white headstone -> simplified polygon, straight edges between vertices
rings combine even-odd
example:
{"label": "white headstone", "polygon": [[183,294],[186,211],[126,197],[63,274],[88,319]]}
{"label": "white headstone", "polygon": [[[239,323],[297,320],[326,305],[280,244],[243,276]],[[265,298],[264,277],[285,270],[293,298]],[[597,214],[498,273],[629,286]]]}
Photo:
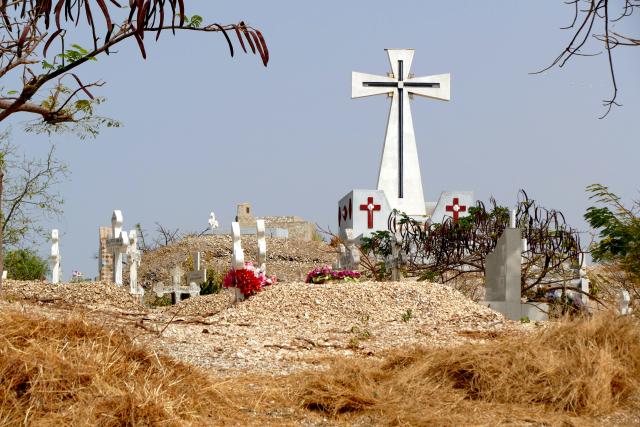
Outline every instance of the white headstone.
{"label": "white headstone", "polygon": [[141,262],[141,252],[137,248],[137,231],[132,229],[129,233],[129,244],[127,251],[129,265],[130,285],[130,293],[133,295],[137,295],[141,296],[144,295],[144,289],[138,285],[137,279],[138,277],[138,268]]}
{"label": "white headstone", "polygon": [[3,270],[2,275],[2,279],[5,280],[7,279],[7,271],[5,270]]}
{"label": "white headstone", "polygon": [[258,250],[258,265],[261,271],[266,274],[266,251],[265,226],[265,221],[260,219],[256,221],[257,238]]}
{"label": "white headstone", "polygon": [[51,237],[52,241],[50,261],[51,275],[51,283],[55,284],[59,283],[60,279],[60,262],[61,258],[59,248],[59,234],[57,229],[53,229],[51,232]]}
{"label": "white headstone", "polygon": [[219,227],[219,224],[217,220],[216,219],[215,213],[212,211],[210,214],[209,220],[208,222],[212,232],[217,228]]}
{"label": "white headstone", "polygon": [[629,307],[630,303],[630,295],[628,291],[626,290],[622,290],[620,291],[619,300],[619,311],[621,315],[627,315],[631,313],[631,308]]}
{"label": "white headstone", "polygon": [[233,222],[232,225],[233,253],[232,251],[232,269],[237,270],[244,269],[244,253],[242,248],[240,226],[238,222]]}
{"label": "white headstone", "polygon": [[[187,275],[187,283],[191,288],[197,286],[197,291],[199,296],[200,288],[200,284],[207,281],[206,269],[202,269],[201,260],[201,252],[194,252],[193,255],[194,270],[190,271]],[[189,292],[193,294],[194,290]]]}
{"label": "white headstone", "polygon": [[107,248],[113,251],[113,280],[115,284],[119,286],[123,284],[122,276],[123,268],[123,256],[126,252],[129,242],[127,232],[122,230],[123,220],[123,216],[121,210],[114,210],[112,217],[112,238],[107,240]]}
{"label": "white headstone", "polygon": [[392,71],[391,76],[380,76],[356,72],[352,72],[352,99],[374,95],[387,95],[392,97],[389,118],[379,172],[377,188],[384,191],[391,207],[412,215],[425,215],[426,210],[414,130],[409,101],[413,94],[429,98],[448,101],[450,97],[450,74],[444,74],[417,78],[409,73],[414,54],[414,49],[387,49]]}

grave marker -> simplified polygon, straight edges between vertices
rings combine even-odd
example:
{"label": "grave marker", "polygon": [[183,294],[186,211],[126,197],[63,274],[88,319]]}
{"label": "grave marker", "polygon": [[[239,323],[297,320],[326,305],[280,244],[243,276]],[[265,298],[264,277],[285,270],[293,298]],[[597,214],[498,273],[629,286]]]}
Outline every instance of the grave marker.
{"label": "grave marker", "polygon": [[233,270],[239,270],[244,269],[244,253],[242,247],[240,229],[240,224],[237,222],[232,222],[232,238],[233,242],[232,261],[231,265]]}
{"label": "grave marker", "polygon": [[138,276],[137,272],[141,262],[141,251],[137,249],[137,231],[132,229],[129,233],[129,244],[127,249],[127,253],[129,265],[130,285],[130,294],[140,296],[141,299],[144,294],[144,290],[142,286],[139,286],[137,280]]}
{"label": "grave marker", "polygon": [[260,219],[256,221],[257,240],[258,250],[258,260],[257,264],[261,271],[266,275],[266,250],[265,227],[265,221]]}
{"label": "grave marker", "polygon": [[214,211],[210,212],[210,216],[208,222],[209,225],[212,231],[212,232],[219,227],[219,224],[217,220],[216,219]]}
{"label": "grave marker", "polygon": [[126,252],[129,242],[127,232],[122,230],[123,220],[123,216],[121,210],[114,210],[112,217],[112,238],[108,239],[106,244],[107,248],[113,252],[113,282],[120,287],[123,283],[122,277],[123,267],[123,256]]}
{"label": "grave marker", "polygon": [[201,262],[201,252],[194,252],[193,254],[194,270],[189,272],[187,275],[187,283],[190,287],[195,284],[199,287],[203,283],[207,281],[206,269],[202,269]]}
{"label": "grave marker", "polygon": [[61,258],[59,248],[59,233],[57,229],[53,229],[51,232],[51,239],[52,241],[50,261],[51,277],[51,283],[55,284],[59,283],[60,279],[60,264]]}
{"label": "grave marker", "polygon": [[630,303],[630,295],[628,291],[626,290],[621,290],[619,296],[619,311],[621,315],[627,315],[631,313],[631,308],[629,307]]}
{"label": "grave marker", "polygon": [[[485,285],[486,291],[484,304],[501,313],[511,320],[518,320],[522,318],[527,318],[532,321],[547,320],[548,305],[544,303],[521,303],[521,277],[522,245],[521,232],[520,228],[509,227],[505,229],[503,233],[499,238],[493,252],[487,255],[485,265]],[[510,217],[510,225],[515,225],[515,215],[513,212]]]}

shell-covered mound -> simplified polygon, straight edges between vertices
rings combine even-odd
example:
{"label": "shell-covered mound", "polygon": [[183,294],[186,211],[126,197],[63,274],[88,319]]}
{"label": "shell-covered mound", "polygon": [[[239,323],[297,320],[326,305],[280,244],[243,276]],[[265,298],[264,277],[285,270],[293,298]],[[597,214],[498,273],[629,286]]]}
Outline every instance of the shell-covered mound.
{"label": "shell-covered mound", "polygon": [[3,297],[10,300],[26,300],[49,303],[63,303],[91,307],[109,307],[124,310],[144,310],[143,306],[136,302],[129,292],[129,286],[117,286],[113,284],[104,282],[82,282],[53,284],[42,281],[29,281],[3,280]]}
{"label": "shell-covered mound", "polygon": [[[242,302],[234,304],[234,298],[229,290],[216,295],[190,298],[174,307],[167,308],[168,314],[182,320],[181,325],[170,325],[165,333],[172,343],[164,350],[180,359],[196,364],[221,369],[253,369],[270,372],[286,372],[304,367],[304,363],[299,363],[302,356],[315,357],[333,353],[349,355],[355,352],[374,355],[386,350],[407,345],[449,345],[468,341],[469,337],[480,338],[492,337],[507,331],[522,330],[519,322],[511,322],[489,308],[476,304],[457,291],[445,285],[422,282],[350,282],[315,285],[297,282],[274,285]],[[197,320],[186,318],[191,316],[200,316]]]}
{"label": "shell-covered mound", "polygon": [[[192,268],[192,253],[198,251],[202,252],[202,263],[205,268],[223,272],[230,268],[232,249],[232,237],[227,235],[208,235],[196,237],[187,237],[173,244],[144,253],[139,271],[139,276],[145,286],[151,286],[157,282],[171,283],[170,270],[179,265],[185,272]],[[289,281],[304,280],[306,273],[318,265],[331,264],[336,260],[335,250],[326,243],[321,241],[306,241],[291,239],[267,238],[267,269],[269,274],[275,274],[280,281]],[[257,238],[252,235],[242,235],[242,244],[245,256],[245,261],[257,261]]]}

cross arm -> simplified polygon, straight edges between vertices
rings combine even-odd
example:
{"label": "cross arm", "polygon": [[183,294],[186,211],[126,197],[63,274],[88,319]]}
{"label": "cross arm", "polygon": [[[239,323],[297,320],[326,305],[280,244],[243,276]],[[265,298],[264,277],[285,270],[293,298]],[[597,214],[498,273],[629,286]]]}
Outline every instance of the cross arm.
{"label": "cross arm", "polygon": [[429,76],[424,77],[412,78],[405,81],[404,85],[410,93],[421,96],[433,99],[449,101],[450,99],[450,74],[443,74],[439,75]]}
{"label": "cross arm", "polygon": [[381,76],[357,72],[352,72],[352,98],[357,98],[376,95],[384,94],[393,92],[397,85],[397,83],[395,79],[391,77]]}

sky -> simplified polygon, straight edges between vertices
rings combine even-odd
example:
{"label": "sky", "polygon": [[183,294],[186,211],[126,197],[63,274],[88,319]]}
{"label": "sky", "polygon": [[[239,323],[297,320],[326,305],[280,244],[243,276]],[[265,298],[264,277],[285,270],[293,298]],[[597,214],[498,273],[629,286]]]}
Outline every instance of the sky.
{"label": "sky", "polygon": [[[353,188],[375,188],[389,105],[383,96],[351,100],[351,71],[384,75],[390,69],[384,48],[415,48],[412,72],[417,76],[452,73],[451,102],[417,98],[411,104],[426,199],[434,202],[444,190],[473,190],[480,201],[493,196],[503,205],[513,205],[519,189],[524,189],[541,205],[563,211],[570,225],[588,231],[582,216],[590,203],[584,187],[592,183],[606,184],[628,202],[639,198],[640,152],[637,121],[640,110],[640,48],[618,49],[614,56],[622,106],[601,121],[601,101],[611,95],[611,88],[605,56],[576,58],[561,69],[554,68],[540,75],[529,74],[547,66],[573,35],[560,29],[572,20],[572,8],[559,1],[512,0],[475,2],[407,1],[399,5],[378,1],[328,1],[318,2],[188,2],[186,15],[200,14],[206,22],[232,23],[242,20],[262,31],[270,50],[270,63],[265,69],[258,56],[237,53],[232,59],[220,34],[163,34],[158,43],[147,40],[147,60],[142,60],[135,42],[120,46],[116,53],[76,70],[85,82],[101,78],[107,84],[94,92],[109,99],[97,113],[122,121],[124,127],[103,130],[97,138],[82,141],[73,135],[31,135],[22,131],[27,115],[15,115],[11,121],[12,139],[28,156],[41,156],[55,143],[59,157],[69,164],[70,178],[57,188],[65,200],[63,216],[46,220],[46,226],[59,229],[63,271],[66,279],[77,269],[87,277],[97,276],[98,226],[109,226],[112,210],[122,210],[127,231],[139,223],[151,235],[156,223],[187,232],[205,229],[210,211],[214,211],[222,227],[230,227],[238,203],[251,202],[256,216],[296,215],[336,231],[335,209],[339,199]],[[639,29],[640,17],[636,13],[623,25]],[[35,249],[47,256],[51,246],[45,241]]]}

